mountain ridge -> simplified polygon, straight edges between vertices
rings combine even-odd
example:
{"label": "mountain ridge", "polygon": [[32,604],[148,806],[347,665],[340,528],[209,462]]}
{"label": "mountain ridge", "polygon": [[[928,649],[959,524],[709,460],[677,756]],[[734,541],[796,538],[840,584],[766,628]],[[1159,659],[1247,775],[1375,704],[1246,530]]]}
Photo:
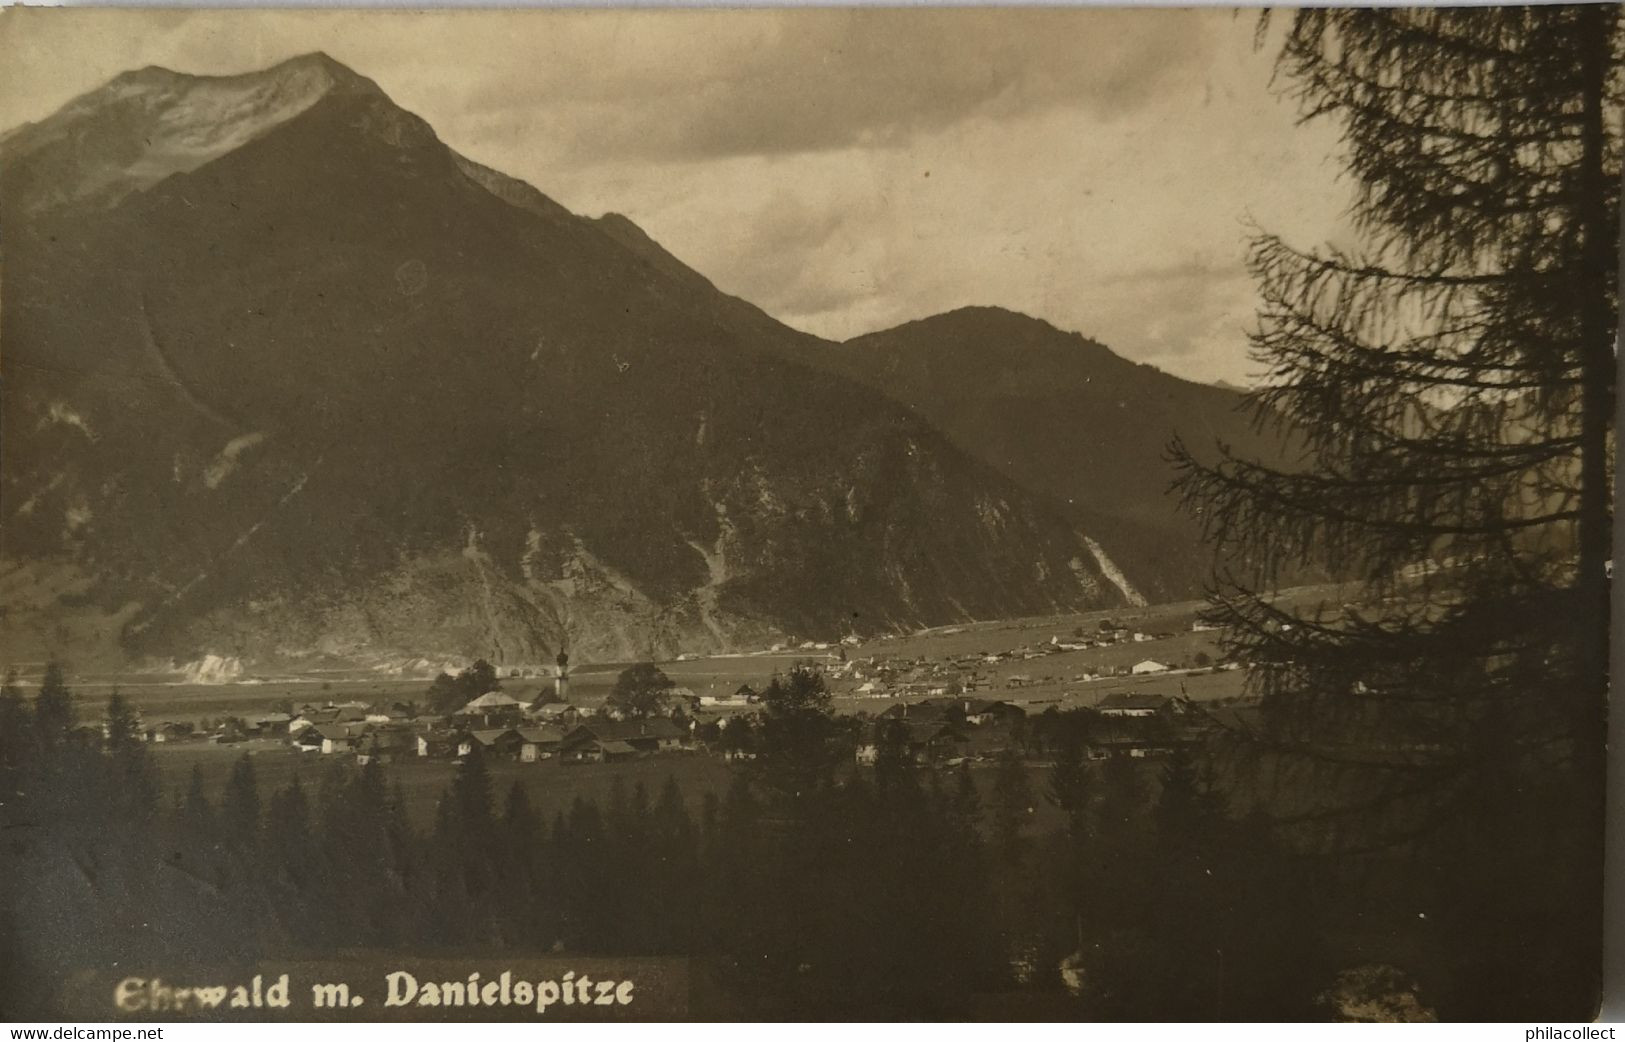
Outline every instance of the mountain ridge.
{"label": "mountain ridge", "polygon": [[212,108],[160,91],[183,114],[249,112],[246,126],[223,127],[233,148],[152,180],[127,175],[143,158],[97,140],[97,126],[36,126],[34,146],[0,156],[0,216],[12,232],[5,277],[7,370],[32,375],[4,383],[4,501],[24,504],[0,528],[6,556],[35,568],[52,561],[82,577],[70,597],[44,597],[0,621],[23,658],[39,657],[76,608],[98,614],[106,657],[189,660],[212,654],[263,663],[444,661],[483,655],[501,663],[545,662],[562,642],[589,658],[661,657],[679,650],[740,649],[786,633],[819,637],[1123,603],[1127,597],[1076,525],[880,393],[804,358],[809,337],[648,258],[648,249],[447,148],[428,125],[375,90],[326,90],[272,127],[243,100],[282,96],[262,82]]}

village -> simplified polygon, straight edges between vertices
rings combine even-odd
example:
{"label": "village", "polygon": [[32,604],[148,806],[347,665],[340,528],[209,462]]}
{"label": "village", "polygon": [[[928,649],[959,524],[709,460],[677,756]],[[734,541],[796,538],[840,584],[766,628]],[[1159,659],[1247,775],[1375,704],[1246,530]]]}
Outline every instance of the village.
{"label": "village", "polygon": [[[1053,732],[1062,716],[1082,717],[1087,758],[1159,758],[1220,730],[1249,728],[1237,664],[1218,659],[1217,635],[1197,618],[1185,621],[1178,632],[1102,619],[1073,620],[1038,640],[1033,626],[996,628],[951,627],[921,634],[773,648],[807,657],[778,658],[818,672],[830,692],[854,766],[874,766],[885,737],[904,743],[913,763],[954,767],[990,764],[1008,752],[1042,764],[1054,750]],[[665,684],[655,711],[632,712],[613,703],[603,686],[614,671],[577,674],[562,660],[538,686],[528,675],[499,679],[455,708],[435,712],[403,690],[392,698],[279,702],[251,712],[158,723],[142,730],[153,745],[280,746],[312,757],[393,763],[458,762],[476,752],[487,761],[524,766],[613,764],[655,757],[708,757],[728,764],[757,756],[763,677],[734,682],[743,673],[764,668],[748,659],[719,660],[684,654],[654,670]]]}

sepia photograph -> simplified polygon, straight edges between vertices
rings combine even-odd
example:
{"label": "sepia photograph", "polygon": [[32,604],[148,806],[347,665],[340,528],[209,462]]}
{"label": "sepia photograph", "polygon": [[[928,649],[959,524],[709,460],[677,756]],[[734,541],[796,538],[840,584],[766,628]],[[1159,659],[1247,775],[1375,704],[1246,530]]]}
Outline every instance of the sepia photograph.
{"label": "sepia photograph", "polygon": [[0,1020],[17,1023],[575,1022],[1592,1022],[1603,1008],[1604,869],[1625,46],[1625,7],[1563,4],[1479,7],[337,10],[10,8],[0,12]]}

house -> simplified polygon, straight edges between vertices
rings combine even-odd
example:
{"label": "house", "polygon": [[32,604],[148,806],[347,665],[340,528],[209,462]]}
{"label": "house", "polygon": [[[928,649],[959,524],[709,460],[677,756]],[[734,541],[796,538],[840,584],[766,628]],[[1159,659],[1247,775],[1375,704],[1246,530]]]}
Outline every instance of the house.
{"label": "house", "polygon": [[440,732],[418,734],[416,741],[417,755],[421,757],[451,758],[457,754],[459,740],[457,736],[451,733]]}
{"label": "house", "polygon": [[[1111,697],[1138,701],[1126,701],[1121,712],[1101,711],[1100,718],[1090,730],[1087,741],[1089,755],[1092,759],[1157,757],[1171,754],[1177,747],[1202,739],[1203,730],[1188,726],[1176,718],[1181,708],[1177,700],[1145,695],[1120,695]],[[1161,703],[1160,709],[1152,706],[1157,702]]]}
{"label": "house", "polygon": [[1095,708],[1101,717],[1143,718],[1158,716],[1172,707],[1172,700],[1164,695],[1123,693],[1108,694]]}
{"label": "house", "polygon": [[252,727],[257,734],[263,737],[286,737],[289,732],[289,727],[293,719],[291,714],[277,712],[261,715],[251,721]]}
{"label": "house", "polygon": [[375,726],[368,734],[357,739],[355,743],[358,763],[364,766],[376,758],[381,763],[390,763],[414,748],[416,736],[408,728],[398,725]]}
{"label": "house", "polygon": [[915,761],[922,764],[935,762],[955,756],[966,741],[964,734],[950,722],[910,722],[906,725],[908,729],[908,748]]}
{"label": "house", "polygon": [[[721,697],[713,695],[703,695],[698,697],[697,706],[710,707],[741,707],[758,702],[760,697],[756,691],[747,683],[739,686],[732,695]],[[684,688],[676,688],[674,693],[688,690]]]}
{"label": "house", "polygon": [[194,736],[194,726],[189,723],[183,723],[170,721],[149,729],[145,732],[146,740],[153,743],[161,743],[186,739]]}
{"label": "house", "polygon": [[217,726],[213,741],[222,744],[234,744],[248,741],[247,726],[244,721],[234,717],[228,717]]}
{"label": "house", "polygon": [[415,718],[416,714],[413,706],[403,702],[396,702],[388,705],[378,704],[368,707],[365,711],[365,720],[370,723],[384,724],[399,723]]}
{"label": "house", "polygon": [[1006,678],[1006,686],[1010,688],[1017,688],[1029,686],[1033,683],[1032,676],[1023,674],[1014,674]]}
{"label": "house", "polygon": [[550,702],[542,704],[533,704],[527,715],[530,719],[542,723],[571,727],[578,721],[582,714],[579,707],[561,702]]}
{"label": "house", "polygon": [[362,722],[337,724],[318,725],[317,730],[322,739],[321,752],[325,755],[349,752],[358,748],[370,730],[369,726]]}
{"label": "house", "polygon": [[342,724],[315,724],[301,731],[295,742],[302,751],[315,752],[327,755],[354,751],[369,729],[363,722]]}
{"label": "house", "polygon": [[912,703],[900,702],[889,707],[877,716],[877,720],[883,721],[892,720],[901,720],[909,722],[946,722],[950,700],[929,700]]}
{"label": "house", "polygon": [[486,758],[519,759],[524,741],[517,729],[509,727],[476,730],[468,732],[464,735],[458,746],[458,756],[467,756],[476,745]]}
{"label": "house", "polygon": [[559,755],[562,762],[569,764],[576,764],[592,762],[612,762],[630,759],[638,755],[638,751],[628,743],[616,740],[601,740],[593,737],[589,734],[578,739],[573,733],[561,746]]}
{"label": "house", "polygon": [[553,758],[558,752],[564,737],[564,731],[554,727],[541,726],[520,728],[517,731],[521,739],[519,754],[520,762],[530,763]]}
{"label": "house", "polygon": [[324,725],[345,725],[366,723],[367,717],[366,708],[358,705],[330,705],[323,707],[305,707],[290,721],[288,730],[289,734],[296,734],[311,726]]}
{"label": "house", "polygon": [[1154,660],[1147,659],[1133,665],[1130,672],[1134,675],[1146,675],[1167,672],[1171,667]]}
{"label": "house", "polygon": [[460,727],[484,730],[511,728],[520,722],[526,707],[524,703],[500,691],[492,691],[481,695],[464,705],[453,717],[453,721]]}
{"label": "house", "polygon": [[589,762],[602,762],[607,752],[611,758],[622,751],[617,747],[623,743],[631,753],[643,755],[686,748],[690,741],[688,734],[669,718],[654,717],[645,719],[609,720],[598,717],[579,724],[565,736],[559,747],[560,758],[566,763]]}
{"label": "house", "polygon": [[942,718],[903,720],[900,716],[889,719],[877,719],[867,742],[860,743],[856,752],[856,762],[860,765],[871,766],[877,763],[885,729],[901,726],[903,742],[912,761],[919,764],[927,764],[957,756],[967,740],[957,727]]}
{"label": "house", "polygon": [[653,716],[653,718],[622,721],[602,737],[612,740],[624,741],[638,751],[646,753],[672,751],[688,747],[690,738],[686,731],[669,718]]}
{"label": "house", "polygon": [[556,683],[544,683],[537,691],[536,695],[531,700],[527,711],[532,713],[544,706],[552,704],[560,704],[564,701],[558,697]]}
{"label": "house", "polygon": [[1000,700],[974,699],[965,699],[962,704],[965,722],[973,726],[983,726],[992,724],[1009,723],[1026,716],[1026,711],[1011,703]]}

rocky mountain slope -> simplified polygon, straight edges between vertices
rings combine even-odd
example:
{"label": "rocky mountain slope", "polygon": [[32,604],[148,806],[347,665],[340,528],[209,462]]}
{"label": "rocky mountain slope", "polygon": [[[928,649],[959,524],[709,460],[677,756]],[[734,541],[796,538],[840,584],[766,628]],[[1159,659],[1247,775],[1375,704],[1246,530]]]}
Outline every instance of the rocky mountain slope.
{"label": "rocky mountain slope", "polygon": [[800,358],[810,341],[688,272],[657,263],[630,221],[580,219],[526,185],[460,157],[368,80],[320,55],[245,76],[211,80],[154,69],[129,74],[0,140],[0,218],[7,231],[0,336],[5,344],[0,479],[8,599],[0,640],[13,662],[55,653],[107,663],[228,656],[265,668],[487,657],[505,665],[545,662],[563,640],[579,658],[604,659],[741,646],[784,635],[829,639],[842,633],[1110,605],[1134,596],[1076,519],[942,436],[926,419],[864,383]]}
{"label": "rocky mountain slope", "polygon": [[[966,307],[837,344],[807,335],[767,340],[792,360],[862,383],[904,405],[950,437],[959,448],[1050,502],[1099,544],[1122,573],[1122,584],[1155,601],[1199,597],[1214,567],[1196,520],[1180,509],[1169,488],[1176,475],[1166,453],[1176,435],[1200,456],[1212,458],[1214,446],[1223,442],[1248,457],[1291,468],[1301,449],[1269,425],[1259,429],[1243,388],[1194,383],[1119,356],[1100,343],[1028,316],[997,307]],[[624,218],[610,214],[600,221],[633,230],[615,234],[650,263],[711,286]],[[731,306],[741,325],[773,321],[753,305],[733,298]],[[1321,581],[1322,574],[1288,570],[1293,581]]]}
{"label": "rocky mountain slope", "polygon": [[1274,429],[1258,429],[1242,391],[1190,382],[1120,357],[1099,343],[1033,318],[997,308],[968,307],[861,337],[809,355],[825,368],[885,392],[940,428],[960,447],[1025,487],[1053,499],[1081,527],[1104,543],[1135,585],[1154,600],[1196,597],[1212,569],[1196,520],[1179,510],[1169,488],[1176,475],[1166,453],[1176,435],[1200,456],[1223,442],[1249,457],[1289,466],[1292,448]]}

